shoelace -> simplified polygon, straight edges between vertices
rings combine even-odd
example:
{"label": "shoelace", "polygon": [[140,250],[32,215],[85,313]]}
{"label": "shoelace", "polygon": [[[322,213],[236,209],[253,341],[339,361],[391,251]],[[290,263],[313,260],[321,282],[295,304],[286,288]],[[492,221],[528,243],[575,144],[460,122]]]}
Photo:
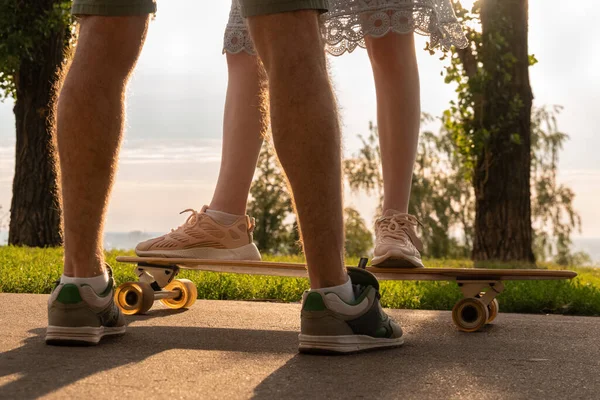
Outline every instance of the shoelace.
{"label": "shoelace", "polygon": [[[209,206],[204,205],[200,212],[193,209],[186,209],[180,212],[181,215],[187,212],[191,212],[191,213],[186,220],[182,225],[175,229],[171,229],[171,233],[178,231],[186,226],[190,225],[194,225],[206,215],[205,213]],[[255,218],[251,218],[247,217],[248,227],[250,233],[253,233],[256,225]]]}
{"label": "shoelace", "polygon": [[377,220],[377,223],[381,234],[394,239],[401,240],[404,236],[408,236],[413,244],[420,252],[423,251],[423,245],[420,239],[416,235],[414,229],[417,225],[423,226],[416,217],[408,214],[396,214],[389,217],[382,217]]}
{"label": "shoelace", "polygon": [[190,225],[194,225],[202,218],[204,213],[207,208],[205,205],[200,212],[197,211],[193,209],[186,209],[180,212],[180,214],[183,214],[187,212],[191,212],[191,215],[189,215],[185,222],[177,228],[175,229],[171,229],[171,233],[178,231],[186,226]]}

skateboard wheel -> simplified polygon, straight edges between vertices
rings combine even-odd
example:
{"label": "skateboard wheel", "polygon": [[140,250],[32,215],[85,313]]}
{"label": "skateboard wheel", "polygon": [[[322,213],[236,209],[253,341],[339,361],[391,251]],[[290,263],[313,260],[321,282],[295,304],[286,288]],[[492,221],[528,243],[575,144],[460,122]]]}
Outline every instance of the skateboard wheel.
{"label": "skateboard wheel", "polygon": [[488,306],[489,316],[487,322],[487,323],[491,323],[497,316],[499,311],[499,303],[497,299],[493,299],[493,300]]}
{"label": "skateboard wheel", "polygon": [[488,307],[480,300],[476,298],[464,298],[455,305],[452,311],[452,315],[453,321],[459,330],[466,332],[474,332],[482,328],[487,322],[489,318],[489,314]]}
{"label": "skateboard wheel", "polygon": [[191,281],[187,279],[175,279],[162,290],[168,291],[172,291],[176,290],[180,292],[180,296],[173,298],[167,298],[159,300],[166,306],[173,309],[188,308],[195,303],[197,296],[197,290],[195,284]]}
{"label": "skateboard wheel", "polygon": [[142,282],[127,282],[120,285],[115,292],[115,301],[125,315],[145,314],[152,306],[154,302],[154,291],[148,283]]}

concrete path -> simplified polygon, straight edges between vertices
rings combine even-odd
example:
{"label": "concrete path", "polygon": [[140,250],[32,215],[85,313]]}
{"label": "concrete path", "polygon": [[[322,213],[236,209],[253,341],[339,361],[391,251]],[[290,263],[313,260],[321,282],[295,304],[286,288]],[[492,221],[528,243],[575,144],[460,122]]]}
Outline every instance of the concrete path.
{"label": "concrete path", "polygon": [[482,332],[471,334],[460,333],[452,326],[450,312],[392,310],[391,314],[401,322],[406,332],[406,343],[402,348],[359,355],[322,357],[297,354],[297,334],[299,327],[299,305],[225,301],[198,301],[191,310],[180,312],[164,309],[157,305],[147,316],[131,317],[128,332],[125,336],[105,340],[98,347],[70,348],[46,346],[43,341],[46,321],[46,295],[0,294],[0,399],[46,397],[51,398],[191,398],[224,399],[252,398],[261,399],[363,398],[444,399],[450,398],[481,399],[591,399],[600,397],[600,318],[544,316],[538,315],[500,314],[495,323]]}

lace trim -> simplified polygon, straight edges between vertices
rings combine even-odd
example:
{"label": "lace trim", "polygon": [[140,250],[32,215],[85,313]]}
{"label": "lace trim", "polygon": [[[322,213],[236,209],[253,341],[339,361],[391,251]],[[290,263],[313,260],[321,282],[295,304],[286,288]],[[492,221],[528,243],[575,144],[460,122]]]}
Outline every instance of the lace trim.
{"label": "lace trim", "polygon": [[323,27],[326,44],[326,51],[335,56],[339,56],[347,52],[351,53],[358,47],[366,48],[365,36],[381,37],[391,32],[402,34],[414,33],[430,36],[430,43],[432,47],[440,46],[446,49],[450,49],[452,45],[462,49],[468,45],[468,41],[455,17],[442,21],[433,8],[410,9],[393,9],[389,8],[374,12],[348,15],[331,16],[325,14],[326,19]]}
{"label": "lace trim", "polygon": [[[351,53],[358,47],[366,48],[365,36],[381,37],[391,32],[405,34],[414,32],[423,35],[429,35],[432,47],[440,46],[448,50],[452,45],[462,49],[467,46],[468,42],[448,0],[330,0],[330,11],[322,15],[322,32],[326,43],[325,50],[332,55],[339,56],[347,52]],[[241,15],[238,0],[233,0],[228,23],[225,33],[223,53],[227,52],[234,54],[244,51],[250,54],[256,54],[245,22]]]}
{"label": "lace trim", "polygon": [[245,27],[233,27],[227,26],[224,36],[224,46],[222,52],[223,54],[228,53],[233,54],[237,54],[243,51],[247,52],[248,54],[255,55],[256,53],[253,43],[250,37],[249,33]]}
{"label": "lace trim", "polygon": [[238,0],[232,0],[232,5],[230,11],[228,23],[224,35],[223,54],[227,53],[236,54],[244,51],[252,55],[256,54],[252,40],[251,40],[249,32],[244,19],[241,14],[241,9]]}

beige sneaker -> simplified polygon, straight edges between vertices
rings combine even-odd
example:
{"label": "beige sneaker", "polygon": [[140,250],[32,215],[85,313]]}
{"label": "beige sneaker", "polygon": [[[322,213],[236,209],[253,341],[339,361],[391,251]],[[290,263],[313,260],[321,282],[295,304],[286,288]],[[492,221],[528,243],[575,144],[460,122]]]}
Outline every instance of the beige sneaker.
{"label": "beige sneaker", "polygon": [[424,267],[420,254],[423,250],[423,245],[420,239],[416,236],[415,228],[419,222],[414,216],[392,210],[387,210],[382,217],[377,220],[375,225],[376,235],[376,240],[372,265],[380,267],[419,268]]}
{"label": "beige sneaker", "polygon": [[247,216],[242,216],[230,225],[221,225],[205,213],[208,206],[204,206],[200,212],[190,209],[181,212],[192,212],[184,224],[165,235],[139,243],[135,250],[137,255],[141,257],[171,257],[234,260],[261,260],[260,253],[253,242],[252,233],[255,225],[254,219]]}

